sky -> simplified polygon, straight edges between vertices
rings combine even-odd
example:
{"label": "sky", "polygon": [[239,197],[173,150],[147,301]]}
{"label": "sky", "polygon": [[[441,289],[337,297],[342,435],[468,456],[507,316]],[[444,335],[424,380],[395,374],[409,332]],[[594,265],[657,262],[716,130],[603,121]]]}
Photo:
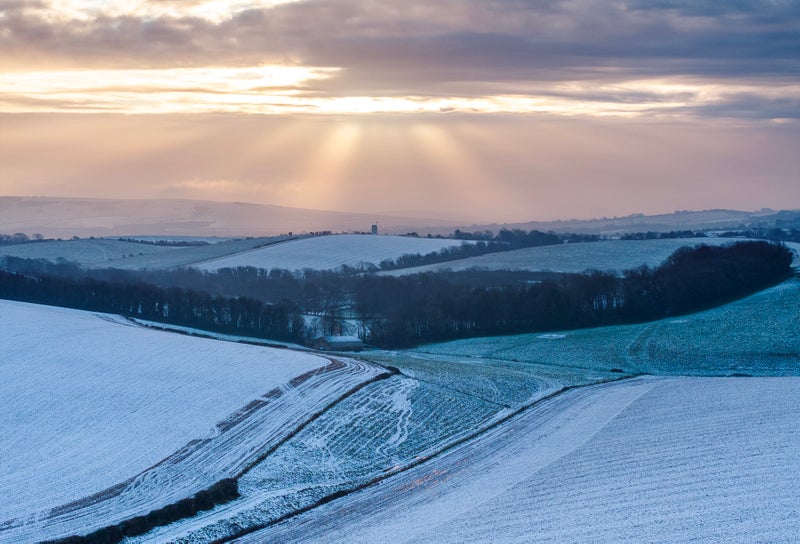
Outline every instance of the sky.
{"label": "sky", "polygon": [[495,221],[517,221],[583,218],[718,208],[748,209],[800,207],[800,0],[569,0],[442,0],[437,2],[377,0],[0,0],[0,195],[117,198],[188,198],[265,203],[317,209]]}

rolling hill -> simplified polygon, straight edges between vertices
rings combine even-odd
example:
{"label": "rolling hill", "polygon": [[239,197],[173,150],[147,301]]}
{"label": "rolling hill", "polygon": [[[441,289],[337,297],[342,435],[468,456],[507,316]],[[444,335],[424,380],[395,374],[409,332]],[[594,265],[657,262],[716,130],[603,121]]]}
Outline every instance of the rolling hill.
{"label": "rolling hill", "polygon": [[[208,542],[240,536],[242,542],[370,542],[390,538],[401,542],[568,541],[621,542],[702,540],[724,542],[783,539],[797,533],[795,488],[800,482],[796,425],[800,368],[800,280],[794,279],[716,309],[644,324],[463,340],[398,351],[367,351],[354,358],[239,344],[151,330],[116,316],[0,300],[0,406],[5,417],[0,430],[0,542],[33,542],[89,532],[176,502],[224,478],[236,478],[241,497],[125,542]],[[150,268],[247,266],[322,269],[432,251],[462,242],[390,236],[338,235],[297,239],[275,238],[228,240],[196,247],[168,247],[115,240],[75,240],[4,247],[82,260],[86,266],[148,262]],[[552,246],[485,256],[569,271],[655,264],[687,239]]]}
{"label": "rolling hill", "polygon": [[335,269],[345,265],[356,267],[366,264],[377,265],[382,261],[387,259],[392,260],[405,254],[425,254],[438,251],[444,248],[460,246],[464,242],[451,239],[433,239],[384,235],[380,236],[362,235],[332,235],[300,239],[265,247],[195,264],[198,268],[211,271],[223,268],[234,268],[242,266],[250,266],[258,268],[279,268],[293,270],[313,269],[318,270]]}
{"label": "rolling hill", "polygon": [[376,214],[362,214],[293,208],[271,205],[175,199],[129,200],[41,197],[0,197],[0,233],[40,233],[47,237],[132,236],[154,235],[159,236],[271,236],[290,232],[303,233],[328,230],[336,232],[367,231],[377,221],[383,231],[404,233],[414,229],[414,225],[423,225],[448,227],[458,225],[448,220],[407,218]]}
{"label": "rolling hill", "polygon": [[767,209],[753,212],[730,210],[677,211],[669,214],[651,215],[635,214],[624,217],[556,221],[471,225],[451,218],[417,213],[354,213],[304,209],[264,204],[177,199],[158,199],[138,200],[44,197],[0,196],[0,233],[41,233],[47,237],[132,236],[236,236],[270,236],[292,232],[296,234],[329,230],[335,232],[369,231],[371,225],[377,222],[383,232],[398,234],[414,231],[423,233],[450,235],[457,228],[467,232],[490,230],[497,232],[502,228],[595,234],[611,234],[652,231],[661,232],[692,229],[728,229],[744,227],[764,227],[798,226],[799,211],[777,211]]}
{"label": "rolling hill", "polygon": [[797,325],[800,320],[800,279],[795,278],[769,289],[720,307],[697,313],[648,323],[554,332],[468,339],[423,346],[414,350],[431,357],[466,357],[490,360],[506,360],[600,369],[620,368],[626,372],[671,375],[702,375],[725,376],[735,374],[751,374],[757,376],[787,376],[800,375],[800,330]]}
{"label": "rolling hill", "polygon": [[307,419],[351,389],[381,374],[382,369],[353,361],[336,361],[305,353],[203,339],[145,329],[113,316],[0,300],[0,324],[3,340],[0,344],[0,407],[5,419],[0,431],[3,456],[0,481],[0,542],[32,542],[87,532],[137,516],[187,497],[221,479],[233,477],[292,432]]}
{"label": "rolling hill", "polygon": [[547,400],[512,421],[396,477],[237,540],[242,543],[323,541],[328,543],[415,542],[510,542],[580,542],[617,543],[702,541],[720,543],[787,542],[800,532],[797,511],[800,499],[795,491],[800,482],[800,429],[795,423],[800,414],[800,378],[657,378],[647,377],[572,390]]}
{"label": "rolling hill", "polygon": [[386,259],[392,260],[405,254],[425,254],[471,242],[449,239],[433,239],[386,235],[327,235],[323,236],[282,236],[235,239],[188,247],[163,246],[133,241],[99,238],[35,242],[0,246],[0,259],[4,256],[53,261],[67,260],[88,268],[114,268],[126,270],[194,267],[210,271],[228,267],[282,268],[292,270],[314,269],[318,270],[335,269],[345,265],[356,267],[366,264],[375,265]]}
{"label": "rolling hill", "polygon": [[[434,272],[444,270],[461,271],[475,268],[486,270],[517,270],[579,273],[591,269],[618,272],[645,264],[652,267],[658,266],[677,249],[684,246],[709,245],[720,245],[744,240],[741,238],[708,238],[661,239],[647,240],[612,240],[534,247],[489,254],[424,266],[381,272],[381,274],[394,276],[424,272]],[[800,248],[800,244],[787,244],[796,249]]]}

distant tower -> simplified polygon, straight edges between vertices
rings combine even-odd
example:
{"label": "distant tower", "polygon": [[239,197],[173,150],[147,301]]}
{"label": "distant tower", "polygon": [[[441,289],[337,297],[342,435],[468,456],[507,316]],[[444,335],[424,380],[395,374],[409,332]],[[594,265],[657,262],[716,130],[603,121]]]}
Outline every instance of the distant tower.
{"label": "distant tower", "polygon": [[373,224],[371,227],[371,234],[373,235],[377,235],[378,233],[378,226],[377,224]]}

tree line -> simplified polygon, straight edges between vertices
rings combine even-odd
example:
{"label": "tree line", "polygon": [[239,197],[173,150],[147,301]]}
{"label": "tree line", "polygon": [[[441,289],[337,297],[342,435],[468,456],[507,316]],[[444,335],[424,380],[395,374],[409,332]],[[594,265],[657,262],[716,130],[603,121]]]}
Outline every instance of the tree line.
{"label": "tree line", "polygon": [[727,302],[772,285],[792,275],[792,252],[784,246],[765,242],[741,242],[730,245],[686,247],[679,249],[657,268],[645,266],[623,272],[621,277],[606,272],[590,271],[580,274],[564,274],[532,284],[475,288],[452,281],[454,274],[426,274],[402,277],[367,276],[362,279],[355,293],[355,308],[362,319],[368,321],[372,340],[375,344],[401,347],[420,343],[470,337],[559,330],[640,322],[693,312]]}
{"label": "tree line", "polygon": [[168,525],[176,521],[194,516],[199,512],[209,510],[220,504],[224,504],[240,497],[237,480],[230,478],[221,480],[210,487],[199,491],[195,495],[152,511],[147,514],[134,517],[113,525],[106,526],[85,535],[74,535],[59,539],[44,542],[41,544],[116,544],[123,541],[127,537],[133,537],[145,534],[157,527]]}
{"label": "tree line", "polygon": [[29,237],[26,233],[19,233],[7,234],[0,233],[0,246],[7,245],[13,245],[33,242],[44,241],[45,239],[43,235],[36,233]]}
{"label": "tree line", "polygon": [[597,241],[601,238],[597,235],[571,234],[559,234],[552,232],[544,232],[537,230],[525,231],[521,229],[507,229],[503,228],[495,235],[490,231],[467,232],[456,229],[451,237],[455,239],[465,241],[459,246],[453,246],[425,254],[406,254],[394,259],[387,259],[380,262],[378,266],[365,265],[357,270],[345,266],[343,272],[356,272],[399,269],[441,263],[476,256],[530,247],[536,247],[566,243]]}
{"label": "tree line", "polygon": [[260,337],[293,342],[303,340],[303,320],[293,303],[286,301],[270,304],[248,297],[231,297],[213,296],[207,292],[175,287],[166,288],[138,281],[113,281],[96,279],[91,277],[74,277],[45,274],[0,271],[0,298],[102,312],[224,333]]}
{"label": "tree line", "polygon": [[303,314],[322,316],[327,332],[334,332],[344,319],[358,320],[367,342],[382,347],[400,347],[459,338],[557,330],[647,321],[716,306],[779,282],[792,274],[792,252],[783,245],[751,240],[723,246],[684,247],[676,251],[658,268],[643,266],[618,275],[597,271],[573,274],[479,271],[425,273],[397,277],[310,270],[300,273],[244,267],[211,273],[190,269],[167,271],[84,270],[75,265],[6,258],[5,272],[0,272],[0,297],[112,313],[209,330],[295,342],[308,340]]}

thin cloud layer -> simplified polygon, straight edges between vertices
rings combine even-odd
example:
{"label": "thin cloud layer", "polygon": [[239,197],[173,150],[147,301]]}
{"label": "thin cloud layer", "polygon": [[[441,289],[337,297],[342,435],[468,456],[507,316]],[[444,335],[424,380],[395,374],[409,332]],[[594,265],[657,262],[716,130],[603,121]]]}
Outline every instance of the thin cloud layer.
{"label": "thin cloud layer", "polygon": [[[574,0],[569,2],[452,0],[433,3],[372,0],[245,1],[159,0],[132,2],[48,1],[0,3],[0,63],[8,75],[1,83],[4,111],[51,111],[76,101],[80,111],[106,110],[109,104],[132,104],[131,112],[150,112],[146,96],[154,86],[139,87],[131,79],[129,70],[217,69],[232,66],[253,70],[269,65],[329,70],[329,77],[311,78],[282,91],[254,98],[255,86],[244,94],[229,92],[229,100],[208,98],[220,94],[215,78],[192,86],[182,98],[159,99],[161,104],[176,104],[174,112],[186,111],[181,104],[198,103],[197,111],[239,111],[255,113],[340,113],[352,106],[352,112],[432,112],[465,111],[618,115],[647,114],[782,119],[797,117],[800,79],[800,1],[707,2]],[[117,70],[114,85],[123,87],[124,99],[95,91],[96,102],[84,96],[65,96],[58,86],[42,90],[10,88],[6,80],[18,72]],[[94,79],[84,94],[104,86]]]}

